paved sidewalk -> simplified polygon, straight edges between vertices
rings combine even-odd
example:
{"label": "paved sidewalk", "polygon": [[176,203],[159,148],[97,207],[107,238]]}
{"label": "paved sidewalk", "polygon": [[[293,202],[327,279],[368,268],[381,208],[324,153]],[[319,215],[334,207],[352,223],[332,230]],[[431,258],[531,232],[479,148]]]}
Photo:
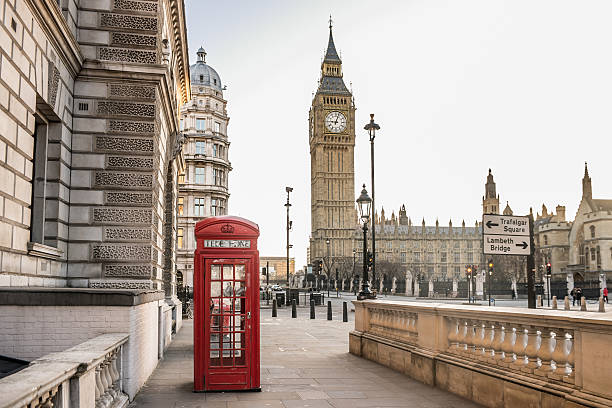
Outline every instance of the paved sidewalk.
{"label": "paved sidewalk", "polygon": [[261,372],[262,392],[224,393],[193,393],[193,325],[191,320],[186,321],[155,371],[130,406],[141,408],[197,407],[224,408],[295,408],[299,407],[318,408],[402,407],[445,408],[477,407],[476,404],[449,393],[430,387],[376,363],[348,354],[348,333],[354,326],[352,313],[349,323],[341,323],[341,302],[334,301],[334,321],[326,321],[326,308],[317,307],[317,320],[310,320],[308,309],[300,307],[297,319],[290,319],[290,308],[279,309],[278,318],[272,318],[270,309],[261,311]]}

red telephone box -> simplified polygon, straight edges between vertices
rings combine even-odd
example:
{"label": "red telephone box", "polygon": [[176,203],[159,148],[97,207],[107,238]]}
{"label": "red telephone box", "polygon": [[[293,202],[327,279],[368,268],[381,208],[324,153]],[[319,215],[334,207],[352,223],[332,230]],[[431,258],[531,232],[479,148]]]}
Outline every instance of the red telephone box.
{"label": "red telephone box", "polygon": [[195,229],[197,244],[194,262],[194,391],[251,390],[260,391],[259,306],[259,254],[257,248],[259,229],[255,223],[242,218],[232,216],[209,217],[197,223]]}

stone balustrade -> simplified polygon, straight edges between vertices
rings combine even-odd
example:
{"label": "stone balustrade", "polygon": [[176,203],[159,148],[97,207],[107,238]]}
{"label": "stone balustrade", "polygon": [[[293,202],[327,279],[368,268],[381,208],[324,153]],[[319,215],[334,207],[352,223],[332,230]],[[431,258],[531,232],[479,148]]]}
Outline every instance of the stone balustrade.
{"label": "stone balustrade", "polygon": [[426,383],[438,386],[487,406],[540,406],[553,403],[563,406],[612,406],[612,347],[612,313],[606,313],[474,306],[375,300],[377,301],[355,301],[356,312],[355,329],[350,335],[350,352],[384,364]]}
{"label": "stone balustrade", "polygon": [[99,336],[62,352],[49,354],[32,362],[29,366],[18,372],[0,380],[0,408],[50,408],[54,407],[69,408],[121,408],[127,406],[129,399],[123,391],[124,374],[123,363],[124,359],[123,346],[128,340],[128,334],[114,333]]}

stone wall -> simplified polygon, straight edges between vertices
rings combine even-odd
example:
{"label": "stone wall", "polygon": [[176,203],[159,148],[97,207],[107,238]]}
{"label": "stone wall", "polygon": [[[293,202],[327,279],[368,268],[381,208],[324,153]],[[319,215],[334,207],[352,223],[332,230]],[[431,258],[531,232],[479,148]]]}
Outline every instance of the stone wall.
{"label": "stone wall", "polygon": [[[0,291],[0,355],[31,361],[50,353],[62,351],[100,335],[108,333],[129,333],[129,340],[125,347],[125,351],[129,357],[125,368],[129,378],[126,393],[132,398],[157,366],[158,359],[163,353],[159,343],[160,335],[165,340],[161,347],[167,347],[171,340],[172,314],[174,306],[177,316],[181,315],[181,305],[169,305],[164,299],[163,292],[140,292],[96,290],[90,290],[86,293],[73,289],[65,289],[60,294],[50,290],[45,292],[10,290]],[[16,300],[16,296],[22,296],[22,300]],[[177,329],[180,328],[180,319],[177,323]]]}
{"label": "stone wall", "polygon": [[409,303],[386,301],[355,301],[355,330],[349,334],[349,349],[351,353],[380,363],[430,385],[439,387],[489,407],[510,407],[523,406],[602,407],[612,405],[612,394],[609,388],[609,380],[612,376],[607,347],[612,338],[612,313],[605,313],[525,309],[496,307],[485,309],[473,306],[425,303]]}

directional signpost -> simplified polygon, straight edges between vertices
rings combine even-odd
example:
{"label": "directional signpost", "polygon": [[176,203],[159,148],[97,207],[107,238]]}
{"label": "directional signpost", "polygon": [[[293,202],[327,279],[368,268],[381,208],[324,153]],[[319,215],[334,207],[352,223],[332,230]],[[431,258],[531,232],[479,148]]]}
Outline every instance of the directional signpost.
{"label": "directional signpost", "polygon": [[[488,255],[524,255],[528,256],[528,270],[534,269],[532,229],[532,223],[530,217],[514,216],[508,216],[492,214],[484,214],[482,223],[483,231],[483,254]],[[531,273],[528,273],[528,303],[530,308],[535,307],[535,291],[532,295],[533,278]]]}
{"label": "directional signpost", "polygon": [[483,217],[483,246],[484,254],[495,255],[531,255],[529,223],[529,217],[491,215],[485,214]]}

